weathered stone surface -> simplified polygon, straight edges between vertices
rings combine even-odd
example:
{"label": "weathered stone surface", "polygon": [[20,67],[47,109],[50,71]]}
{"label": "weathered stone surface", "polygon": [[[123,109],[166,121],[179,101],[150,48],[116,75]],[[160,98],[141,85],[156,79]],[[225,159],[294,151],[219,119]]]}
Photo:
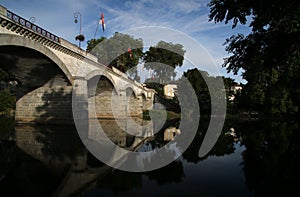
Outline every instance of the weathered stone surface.
{"label": "weathered stone surface", "polygon": [[62,87],[58,90],[53,87],[41,87],[28,93],[18,100],[16,104],[16,112],[15,117],[17,122],[28,122],[43,123],[66,124],[73,124],[72,107],[72,86],[66,86]]}

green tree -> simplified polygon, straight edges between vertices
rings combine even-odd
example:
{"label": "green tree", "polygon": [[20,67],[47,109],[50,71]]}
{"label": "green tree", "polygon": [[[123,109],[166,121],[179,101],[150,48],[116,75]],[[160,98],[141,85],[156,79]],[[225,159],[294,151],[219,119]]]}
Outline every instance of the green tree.
{"label": "green tree", "polygon": [[145,64],[145,68],[154,70],[154,75],[160,79],[159,83],[165,83],[170,80],[176,76],[175,68],[178,66],[182,66],[183,63],[185,50],[184,50],[182,45],[181,44],[177,44],[169,43],[162,41],[161,41],[155,46],[151,46],[148,51],[145,52],[144,57]]}
{"label": "green tree", "polygon": [[226,51],[233,54],[225,59],[223,66],[227,68],[228,72],[232,71],[236,74],[243,69],[243,76],[248,82],[245,86],[241,98],[244,106],[258,110],[263,109],[263,111],[269,114],[282,114],[299,112],[300,94],[299,76],[300,72],[300,1],[296,0],[231,0],[211,0],[209,4],[210,10],[209,19],[218,22],[225,21],[225,24],[232,21],[232,28],[236,27],[238,23],[244,25],[248,23],[252,31],[248,35],[238,34],[226,39]]}
{"label": "green tree", "polygon": [[201,71],[195,68],[194,69],[184,72],[183,77],[184,77],[189,81],[193,88],[197,96],[200,109],[200,111],[202,114],[209,115],[211,112],[211,100],[209,90],[206,81],[207,80],[210,78],[208,73],[205,71]]}
{"label": "green tree", "polygon": [[146,87],[152,89],[154,89],[157,93],[159,96],[164,97],[164,85],[159,83],[153,82],[149,79],[147,79],[144,84],[146,84]]}
{"label": "green tree", "polygon": [[15,102],[14,97],[10,92],[8,89],[4,89],[6,90],[0,91],[0,112],[3,113],[7,113],[10,109],[14,109],[15,105]]}
{"label": "green tree", "polygon": [[[2,113],[6,114],[8,113],[10,109],[14,109],[15,105],[15,97],[13,96],[8,88],[4,88],[6,89],[0,89],[0,111],[1,115]],[[10,74],[0,67],[0,82],[6,82],[6,83],[10,81],[10,80],[14,80]]]}
{"label": "green tree", "polygon": [[9,74],[0,67],[0,81],[7,81],[8,77],[9,79]]}
{"label": "green tree", "polygon": [[135,68],[139,61],[143,55],[143,43],[142,39],[136,39],[129,35],[116,32],[112,37],[107,39],[103,37],[99,39],[93,39],[88,41],[87,51],[88,51],[97,57],[99,62],[107,66],[111,67],[115,67],[124,72],[128,70],[133,68],[133,70],[130,70],[130,75],[137,73]]}
{"label": "green tree", "polygon": [[232,90],[230,90],[232,86],[236,85],[238,84],[234,81],[235,80],[229,77],[226,77],[222,76],[222,80],[223,80],[226,91],[227,92],[231,93],[229,92]]}
{"label": "green tree", "polygon": [[91,51],[100,43],[106,39],[106,38],[102,36],[103,37],[101,37],[98,39],[92,39],[87,41],[87,47],[86,51],[89,52],[91,52],[95,54],[97,53]]}

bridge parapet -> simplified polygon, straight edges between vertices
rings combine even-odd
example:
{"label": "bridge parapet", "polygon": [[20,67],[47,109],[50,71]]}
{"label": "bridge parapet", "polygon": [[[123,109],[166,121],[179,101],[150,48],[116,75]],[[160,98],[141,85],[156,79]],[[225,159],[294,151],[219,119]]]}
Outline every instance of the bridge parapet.
{"label": "bridge parapet", "polygon": [[30,29],[35,32],[42,35],[55,42],[58,42],[59,44],[59,37],[53,34],[38,26],[23,18],[8,10],[5,12],[7,13],[6,17],[15,22]]}
{"label": "bridge parapet", "polygon": [[54,49],[74,57],[78,59],[82,59],[87,58],[97,62],[97,58],[91,54],[88,53],[84,50],[71,43],[40,27],[23,18],[12,12],[8,10],[4,7],[0,5],[0,25],[10,31],[17,34],[33,40]]}

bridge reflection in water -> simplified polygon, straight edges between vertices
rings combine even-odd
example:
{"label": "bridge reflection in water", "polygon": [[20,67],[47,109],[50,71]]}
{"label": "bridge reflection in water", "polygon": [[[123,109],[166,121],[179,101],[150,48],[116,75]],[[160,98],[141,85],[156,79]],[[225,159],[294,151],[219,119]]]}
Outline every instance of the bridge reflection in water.
{"label": "bridge reflection in water", "polygon": [[[48,126],[24,124],[15,125],[15,140],[16,144],[20,149],[31,157],[41,162],[56,178],[52,185],[54,191],[53,196],[67,196],[83,192],[114,169],[104,164],[97,159],[86,149],[77,133],[76,128],[72,126],[65,127],[57,126]],[[131,135],[126,132],[129,128],[133,132],[140,132],[138,131],[133,131],[134,128],[128,119],[118,120],[92,120],[91,124],[95,123],[95,121],[99,122],[107,137],[114,143],[120,147],[130,151],[136,151],[145,141],[146,143],[148,137],[153,136],[153,123],[150,121],[139,119],[134,120],[135,124],[145,125],[143,131],[143,136],[140,137]],[[97,141],[105,140],[98,134],[102,132],[93,131],[89,133],[89,137]],[[126,155],[121,156],[119,155],[116,156],[113,150],[109,154],[112,159],[117,160],[114,162],[122,162],[122,158],[126,157]],[[37,192],[36,188],[31,189]]]}
{"label": "bridge reflection in water", "polygon": [[[201,123],[198,132],[189,148],[177,160],[162,168],[147,172],[137,173],[115,170],[107,166],[91,155],[83,145],[74,127],[63,127],[24,125],[17,125],[15,135],[9,135],[7,131],[0,136],[0,195],[4,194],[12,196],[69,196],[73,195],[94,196],[133,196],[142,195],[160,196],[165,195],[176,196],[180,195],[203,196],[279,196],[290,196],[298,190],[297,184],[300,174],[299,143],[300,139],[299,122],[263,121],[237,122],[227,122],[217,143],[205,158],[200,158],[198,154],[208,122]],[[165,146],[165,134],[168,139],[184,136],[188,130],[181,129],[181,134],[172,135],[174,127],[178,128],[179,122],[166,123],[159,133],[155,133],[155,138],[148,139],[141,143],[137,152],[150,151]],[[111,132],[111,140],[125,148],[130,148],[133,138],[122,134],[121,140],[113,134],[115,122],[105,120],[102,125]],[[0,120],[1,131],[6,129]],[[157,125],[155,121],[153,125],[155,131]],[[231,132],[233,127],[236,132]]]}

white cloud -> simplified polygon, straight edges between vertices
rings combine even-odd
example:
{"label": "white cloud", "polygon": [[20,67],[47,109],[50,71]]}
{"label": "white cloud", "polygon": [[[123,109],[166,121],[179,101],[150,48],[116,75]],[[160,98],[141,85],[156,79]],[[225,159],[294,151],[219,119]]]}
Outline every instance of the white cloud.
{"label": "white cloud", "polygon": [[171,1],[166,1],[169,3],[167,3],[173,12],[178,12],[184,14],[188,14],[192,12],[200,11],[200,8],[206,5],[203,5],[203,2],[205,1],[199,0],[190,0],[186,1],[178,0],[173,1],[175,0]]}
{"label": "white cloud", "polygon": [[[212,22],[208,23],[208,9],[206,6],[209,0],[163,0],[159,1],[155,0],[129,0],[125,1],[111,0],[90,0],[86,1],[78,0],[46,0],[42,1],[38,0],[27,1],[23,0],[16,1],[6,0],[2,0],[2,4],[10,10],[23,17],[28,19],[32,16],[36,17],[36,24],[57,35],[75,44],[77,44],[74,38],[79,32],[79,24],[75,24],[73,14],[78,11],[82,13],[82,32],[88,40],[94,37],[97,23],[101,12],[105,14],[107,29],[105,32],[99,31],[97,36],[104,36],[109,37],[115,32],[121,32],[128,29],[144,26],[158,26],[176,29],[188,34],[202,44],[211,56],[212,61],[216,62],[219,69],[223,72],[220,65],[223,61],[223,57],[227,56],[222,45],[227,37],[232,33],[230,25],[216,24]],[[148,31],[149,39],[151,34],[153,38],[169,39],[161,32],[154,32]],[[209,66],[211,61],[206,58],[199,58],[195,64]],[[173,37],[173,43],[179,43],[182,41],[180,37]],[[193,51],[188,53],[193,56],[200,55]],[[83,48],[87,45],[82,43]]]}

